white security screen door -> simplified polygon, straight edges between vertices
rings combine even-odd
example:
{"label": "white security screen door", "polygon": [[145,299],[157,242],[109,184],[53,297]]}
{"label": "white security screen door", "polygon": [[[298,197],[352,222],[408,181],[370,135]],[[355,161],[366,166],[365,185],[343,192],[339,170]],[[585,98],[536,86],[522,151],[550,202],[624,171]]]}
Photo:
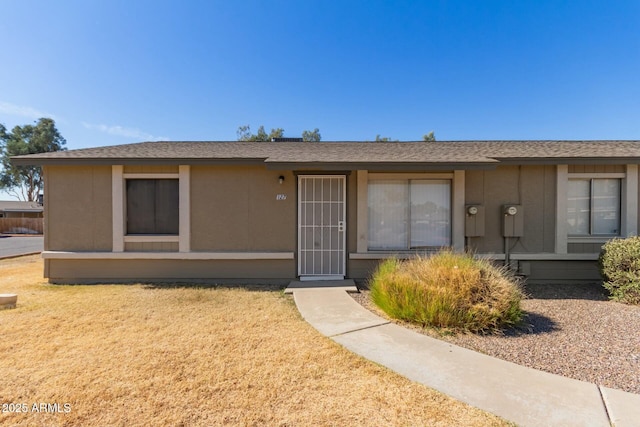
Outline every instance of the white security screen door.
{"label": "white security screen door", "polygon": [[344,175],[312,176],[298,176],[298,272],[301,280],[334,280],[343,279],[345,275],[345,237],[346,233],[345,216],[345,189],[346,181]]}

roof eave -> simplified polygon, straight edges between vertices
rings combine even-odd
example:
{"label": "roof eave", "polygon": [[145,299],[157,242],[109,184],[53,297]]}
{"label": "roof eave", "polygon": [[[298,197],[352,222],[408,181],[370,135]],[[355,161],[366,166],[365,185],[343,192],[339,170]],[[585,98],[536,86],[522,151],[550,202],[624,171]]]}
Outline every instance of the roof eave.
{"label": "roof eave", "polygon": [[224,159],[216,158],[119,158],[43,158],[19,156],[10,158],[13,165],[20,166],[56,166],[119,165],[255,165],[264,164],[265,158],[228,158]]}
{"label": "roof eave", "polygon": [[303,162],[275,162],[266,161],[267,169],[274,170],[306,170],[329,171],[352,170],[387,171],[409,171],[426,170],[433,171],[479,169],[493,169],[497,166],[498,162],[396,162],[324,162],[317,161]]}
{"label": "roof eave", "polygon": [[515,158],[507,158],[495,157],[495,159],[503,165],[558,165],[562,164],[575,165],[601,165],[605,164],[609,165],[630,164],[640,164],[640,157],[564,157]]}

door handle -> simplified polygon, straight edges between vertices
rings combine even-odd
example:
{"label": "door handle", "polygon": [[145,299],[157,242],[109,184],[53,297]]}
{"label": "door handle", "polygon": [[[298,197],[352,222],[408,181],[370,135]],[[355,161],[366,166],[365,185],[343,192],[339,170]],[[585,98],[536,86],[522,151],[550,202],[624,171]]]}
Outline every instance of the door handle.
{"label": "door handle", "polygon": [[338,231],[340,232],[344,232],[345,226],[345,221],[338,221]]}

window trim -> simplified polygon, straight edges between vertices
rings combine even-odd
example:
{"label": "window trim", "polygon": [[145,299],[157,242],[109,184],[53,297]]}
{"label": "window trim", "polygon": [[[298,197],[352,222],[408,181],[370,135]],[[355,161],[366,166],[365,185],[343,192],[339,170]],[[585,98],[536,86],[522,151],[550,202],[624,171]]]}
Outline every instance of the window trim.
{"label": "window trim", "polygon": [[451,178],[443,178],[437,179],[432,177],[426,178],[409,178],[403,179],[383,177],[368,180],[367,187],[367,191],[371,190],[371,185],[378,182],[384,182],[395,181],[406,187],[406,213],[404,220],[406,227],[406,238],[403,243],[405,247],[397,248],[391,248],[387,247],[371,248],[371,241],[368,241],[367,250],[371,252],[408,251],[428,251],[433,250],[442,246],[435,245],[427,246],[412,246],[414,235],[414,231],[413,224],[415,220],[412,214],[413,203],[412,196],[412,186],[414,182],[419,182],[444,183],[448,184],[449,213],[448,222],[449,229],[448,238],[449,242],[446,246],[450,247],[453,240],[452,226],[453,218],[453,213],[451,208],[452,204],[453,183]]}
{"label": "window trim", "polygon": [[637,235],[638,231],[638,164],[625,164],[625,173],[569,173],[567,164],[556,165],[556,229],[555,254],[568,254],[568,243],[603,243],[612,238],[607,236],[570,237],[568,233],[567,222],[568,182],[570,178],[621,178],[621,188],[620,237],[628,237]]}
{"label": "window trim", "polygon": [[[443,173],[431,173],[427,172],[417,173],[370,173],[366,170],[357,170],[357,219],[356,223],[357,231],[357,241],[356,254],[378,254],[382,251],[368,251],[368,179],[446,179],[451,180],[451,247],[457,251],[464,251],[465,237],[464,239],[465,203],[465,170],[455,170]],[[420,251],[419,250],[394,251],[414,253]]]}
{"label": "window trim", "polygon": [[[190,252],[190,165],[179,165],[179,173],[124,173],[124,165],[112,165],[112,252],[125,252],[125,243],[136,242],[178,242],[179,252]],[[126,235],[126,179],[175,179],[178,178],[179,206],[179,230],[178,235]]]}
{"label": "window trim", "polygon": [[[572,181],[589,181],[589,230],[588,234],[573,234],[567,233],[568,240],[572,242],[577,238],[582,239],[604,238],[608,239],[622,236],[622,193],[624,176],[620,178],[620,177],[609,176],[605,177],[594,177],[574,176],[577,175],[586,175],[584,174],[569,174],[568,183]],[[618,191],[618,233],[593,233],[594,223],[594,181],[609,179],[618,180],[619,184]]]}

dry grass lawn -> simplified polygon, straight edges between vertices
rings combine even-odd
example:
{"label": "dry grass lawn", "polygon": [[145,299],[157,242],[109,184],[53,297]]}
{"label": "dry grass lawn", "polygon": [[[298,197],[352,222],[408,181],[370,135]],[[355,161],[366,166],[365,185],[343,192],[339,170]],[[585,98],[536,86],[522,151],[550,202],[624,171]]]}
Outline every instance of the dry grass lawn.
{"label": "dry grass lawn", "polygon": [[[302,320],[291,299],[278,292],[222,288],[157,288],[141,285],[109,285],[71,286],[49,285],[42,278],[42,262],[37,256],[0,261],[0,293],[19,293],[18,308],[0,312],[0,425],[99,426],[298,425],[506,425],[502,420],[410,381],[386,369],[352,354],[335,343],[323,337]],[[51,404],[47,410],[59,412],[36,412],[40,403]],[[6,412],[25,407],[14,404],[27,406],[28,413]]]}

